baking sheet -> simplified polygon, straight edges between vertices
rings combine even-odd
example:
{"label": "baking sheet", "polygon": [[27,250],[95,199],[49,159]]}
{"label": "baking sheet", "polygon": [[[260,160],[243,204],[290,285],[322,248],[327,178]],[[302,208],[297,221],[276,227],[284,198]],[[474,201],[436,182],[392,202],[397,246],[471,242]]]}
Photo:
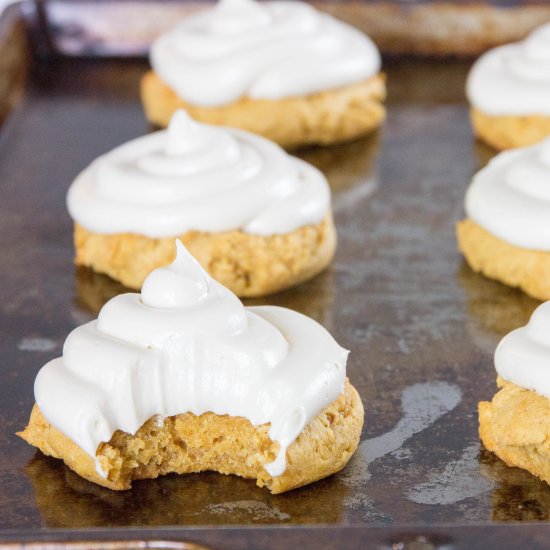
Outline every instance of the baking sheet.
{"label": "baking sheet", "polygon": [[[117,494],[82,480],[57,461],[40,455],[13,434],[24,426],[33,403],[32,384],[38,369],[61,352],[64,339],[73,328],[94,318],[104,302],[123,289],[107,278],[73,266],[72,225],[65,208],[65,193],[74,176],[94,158],[122,142],[150,131],[139,104],[138,81],[148,65],[144,59],[35,59],[25,90],[0,131],[0,357],[0,539],[51,537],[65,529],[78,529],[65,537],[118,527],[152,529],[159,527],[294,526],[296,537],[303,537],[303,526],[317,526],[318,548],[332,540],[360,540],[360,528],[389,526],[396,531],[378,530],[382,538],[407,526],[408,531],[431,533],[435,524],[468,538],[475,532],[464,526],[549,519],[550,488],[525,472],[507,467],[480,446],[477,434],[477,401],[490,398],[496,390],[492,354],[501,336],[526,322],[538,303],[519,292],[471,273],[455,249],[454,224],[461,216],[463,195],[472,174],[490,159],[493,152],[472,140],[462,88],[470,62],[421,61],[403,58],[385,61],[389,84],[388,121],[380,133],[352,143],[303,151],[298,154],[323,170],[331,183],[339,242],[336,260],[328,271],[295,289],[253,303],[269,303],[296,309],[320,321],[350,353],[348,372],[365,403],[365,424],[361,446],[344,472],[288,494],[273,496],[250,481],[208,473],[135,482],[133,490]],[[32,57],[25,36],[17,33],[7,39],[5,20],[0,35],[3,51],[13,51],[11,70]],[[28,4],[9,13],[27,17],[31,30],[38,14]],[[273,544],[284,535],[279,531],[264,543]],[[252,532],[244,530],[241,540],[254,540]]]}

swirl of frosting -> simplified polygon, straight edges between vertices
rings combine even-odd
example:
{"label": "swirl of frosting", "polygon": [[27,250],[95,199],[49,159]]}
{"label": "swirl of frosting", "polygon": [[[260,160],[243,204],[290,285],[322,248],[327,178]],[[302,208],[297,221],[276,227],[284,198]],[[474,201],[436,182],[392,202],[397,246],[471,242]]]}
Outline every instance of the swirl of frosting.
{"label": "swirl of frosting", "polygon": [[184,100],[191,104],[211,107],[230,103],[244,96],[256,99],[274,100],[292,96],[301,96],[358,82],[370,78],[380,70],[381,60],[377,48],[369,38],[356,29],[316,10],[304,2],[292,1],[258,2],[254,0],[221,0],[216,7],[184,20],[173,29],[162,35],[153,43],[150,54],[151,64],[155,72]]}
{"label": "swirl of frosting", "polygon": [[348,352],[339,346],[324,328],[308,317],[284,308],[267,306],[245,308],[236,296],[209,276],[178,241],[176,260],[170,266],[153,271],[144,282],[142,294],[126,294],[115,297],[103,307],[97,320],[76,328],[65,341],[62,357],[52,360],[39,371],[35,383],[36,403],[47,420],[94,458],[100,443],[109,441],[116,429],[133,434],[149,419],[155,416],[162,418],[188,412],[198,415],[208,412],[247,418],[254,425],[270,423],[269,437],[281,445],[276,460],[264,467],[273,476],[281,475],[286,469],[286,450],[311,419],[338,397],[343,389]]}
{"label": "swirl of frosting", "polygon": [[465,209],[468,217],[494,235],[511,244],[522,248],[546,251],[550,251],[550,138],[534,146],[505,152],[498,155],[483,169],[474,176],[465,198]]}
{"label": "swirl of frosting", "polygon": [[550,400],[550,302],[545,302],[535,310],[528,324],[511,332],[502,339],[495,352],[495,366],[498,373],[502,378],[521,387],[535,391]]}
{"label": "swirl of frosting", "polygon": [[319,223],[330,209],[330,190],[325,177],[315,168],[307,163],[289,155],[277,145],[263,138],[240,130],[211,126],[193,121],[184,111],[178,111],[173,117],[169,128],[131,141],[98,158],[78,176],[69,189],[67,200],[69,212],[75,221],[91,231],[104,234],[135,233],[154,238],[181,235],[188,231],[220,232],[237,229],[260,235],[287,233],[306,225]]}
{"label": "swirl of frosting", "polygon": [[467,95],[471,104],[482,112],[491,115],[533,115],[550,116],[550,23],[533,31],[524,41],[499,47],[489,51],[480,57],[473,66],[467,81]]}

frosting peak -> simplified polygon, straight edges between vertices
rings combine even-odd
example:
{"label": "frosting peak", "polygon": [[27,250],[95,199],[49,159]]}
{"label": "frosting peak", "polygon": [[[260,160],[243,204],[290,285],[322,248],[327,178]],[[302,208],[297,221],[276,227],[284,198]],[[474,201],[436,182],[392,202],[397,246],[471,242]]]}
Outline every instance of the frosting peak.
{"label": "frosting peak", "polygon": [[483,169],[476,174],[466,194],[465,209],[468,217],[494,235],[509,243],[519,247],[528,249],[550,251],[550,137],[542,142],[530,147],[500,153]]}
{"label": "frosting peak", "polygon": [[490,115],[535,115],[550,116],[550,25],[545,25],[532,32],[524,41],[499,47],[489,51],[480,57],[473,66],[467,81],[467,95],[473,106]]}
{"label": "frosting peak", "polygon": [[338,397],[344,386],[347,351],[341,348],[324,328],[311,319],[288,309],[269,306],[245,308],[235,295],[208,275],[179,242],[177,258],[170,266],[153,271],[146,280],[142,293],[118,295],[104,305],[97,320],[77,328],[67,337],[61,357],[50,362],[41,369],[35,381],[35,396],[37,404],[46,419],[94,458],[100,443],[109,441],[117,429],[133,434],[152,416],[166,417],[188,412],[198,415],[208,412],[247,418],[253,425],[270,424],[269,437],[280,444],[276,461],[264,466],[272,476],[282,475],[286,467],[286,450],[310,420]]}
{"label": "frosting peak", "polygon": [[228,104],[245,96],[255,99],[279,99],[292,96],[309,94],[366,80],[379,72],[381,62],[378,50],[369,38],[356,29],[316,10],[306,3],[297,1],[258,2],[254,0],[223,0],[214,7],[182,21],[170,31],[162,35],[153,43],[150,54],[151,64],[156,73],[183,99],[191,104],[210,107]]}
{"label": "frosting peak", "polygon": [[327,181],[319,171],[310,165],[289,155],[280,147],[265,139],[247,132],[195,122],[183,111],[177,111],[168,129],[133,140],[100,157],[81,173],[72,184],[67,197],[68,208],[73,219],[89,230],[100,234],[134,233],[154,238],[178,236],[192,230],[210,233],[237,230],[263,235],[287,233],[306,225],[320,223],[329,211],[330,193]]}
{"label": "frosting peak", "polygon": [[154,151],[138,158],[136,163],[138,168],[152,175],[172,177],[199,175],[206,172],[228,168],[241,160],[243,152],[234,136],[224,129],[195,122],[184,110],[179,110],[173,116],[166,132],[164,148],[159,151]]}
{"label": "frosting peak", "polygon": [[197,304],[208,295],[209,287],[209,277],[193,257],[189,253],[178,238],[176,242],[177,256],[173,263],[166,267],[157,269],[150,273],[144,282],[141,293],[141,300],[144,305],[156,308],[178,308],[189,307]]}
{"label": "frosting peak", "polygon": [[234,140],[230,134],[214,126],[208,126],[196,122],[189,116],[185,110],[181,109],[174,113],[167,130],[167,136],[165,150],[167,155],[172,156],[181,156],[190,154],[207,149],[215,142],[224,140],[234,146],[236,145]]}

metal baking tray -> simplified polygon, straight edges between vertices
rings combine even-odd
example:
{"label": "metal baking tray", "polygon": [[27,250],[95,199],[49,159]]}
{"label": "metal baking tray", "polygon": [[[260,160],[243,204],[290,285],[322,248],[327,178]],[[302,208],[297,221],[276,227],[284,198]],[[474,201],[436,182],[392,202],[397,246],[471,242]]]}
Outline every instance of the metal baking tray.
{"label": "metal baking tray", "polygon": [[[58,17],[63,3],[38,4],[28,1],[10,7],[0,20],[0,309],[0,548],[198,548],[193,542],[212,548],[388,548],[424,550],[436,548],[544,547],[549,533],[550,487],[521,470],[508,468],[479,445],[476,403],[495,394],[492,352],[503,334],[525,323],[538,303],[521,293],[480,277],[468,270],[456,249],[453,224],[462,216],[462,199],[472,174],[494,154],[473,140],[462,90],[470,61],[436,61],[395,58],[384,61],[389,86],[388,121],[378,134],[352,143],[297,153],[324,171],[332,185],[339,242],[335,263],[328,271],[298,288],[253,303],[270,303],[293,308],[317,319],[350,351],[349,375],[365,402],[365,424],[361,446],[344,472],[288,494],[273,496],[250,481],[211,473],[167,477],[135,483],[131,492],[115,493],[84,481],[55,460],[40,455],[13,434],[26,424],[33,402],[33,380],[40,366],[59,354],[69,330],[95,317],[106,300],[124,289],[107,278],[73,266],[72,224],[65,208],[65,193],[74,176],[92,159],[124,141],[151,131],[139,106],[138,83],[148,64],[145,58],[110,58],[108,43],[72,58],[58,53],[55,37],[73,37],[75,44],[92,34],[93,12],[76,27]],[[102,9],[116,13],[117,3],[101,3]],[[136,22],[127,18],[125,30]]]}

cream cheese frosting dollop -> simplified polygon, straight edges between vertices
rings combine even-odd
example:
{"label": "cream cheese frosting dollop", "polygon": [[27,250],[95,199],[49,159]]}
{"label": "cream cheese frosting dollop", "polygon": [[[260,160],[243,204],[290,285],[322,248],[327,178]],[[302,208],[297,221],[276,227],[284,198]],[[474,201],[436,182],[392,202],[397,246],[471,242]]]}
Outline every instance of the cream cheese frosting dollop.
{"label": "cream cheese frosting dollop", "polygon": [[550,23],[533,31],[524,41],[495,48],[482,55],[473,66],[467,79],[467,95],[471,104],[485,114],[496,116],[514,115],[512,116],[532,115],[550,116]]}
{"label": "cream cheese frosting dollop", "polygon": [[550,399],[550,302],[545,302],[536,309],[527,325],[511,332],[502,339],[495,352],[495,366],[499,375],[504,379],[526,389],[532,390],[545,397]]}
{"label": "cream cheese frosting dollop", "polygon": [[287,233],[306,225],[320,223],[330,209],[330,190],[325,177],[313,166],[288,154],[277,145],[261,137],[241,130],[212,126],[193,121],[184,111],[178,111],[173,117],[169,128],[131,141],[98,158],[77,177],[68,191],[67,202],[69,213],[75,221],[90,231],[102,234],[135,233],[154,238],[179,236],[188,231],[220,232],[239,229],[249,233],[264,235]]}
{"label": "cream cheese frosting dollop", "polygon": [[328,332],[314,320],[291,310],[272,306],[244,307],[237,297],[209,276],[178,240],[176,260],[169,266],[153,271],[146,279],[141,294],[131,293],[117,296],[105,304],[96,320],[72,330],[65,342],[62,357],[52,360],[39,371],[34,386],[36,402],[45,418],[94,458],[100,443],[109,441],[117,429],[133,434],[149,419],[157,415],[159,419],[188,412],[200,415],[209,411],[219,414],[246,418],[254,425],[270,423],[269,437],[281,445],[276,460],[264,467],[272,477],[280,475],[286,470],[286,449],[298,436],[310,420],[336,399],[344,387],[348,352],[339,346]]}
{"label": "cream cheese frosting dollop", "polygon": [[380,69],[381,62],[379,53],[373,42],[358,30],[328,15],[319,12],[304,2],[294,1],[258,2],[254,0],[222,0],[217,6],[184,20],[154,41],[150,54],[152,68],[182,99],[193,105],[213,107],[231,103],[242,97],[275,100],[291,96],[301,96],[362,81],[375,75]]}
{"label": "cream cheese frosting dollop", "polygon": [[469,218],[489,232],[512,245],[528,249],[550,251],[550,138],[533,146],[504,152],[493,158],[488,165],[475,175],[466,194],[465,203],[465,210]]}

